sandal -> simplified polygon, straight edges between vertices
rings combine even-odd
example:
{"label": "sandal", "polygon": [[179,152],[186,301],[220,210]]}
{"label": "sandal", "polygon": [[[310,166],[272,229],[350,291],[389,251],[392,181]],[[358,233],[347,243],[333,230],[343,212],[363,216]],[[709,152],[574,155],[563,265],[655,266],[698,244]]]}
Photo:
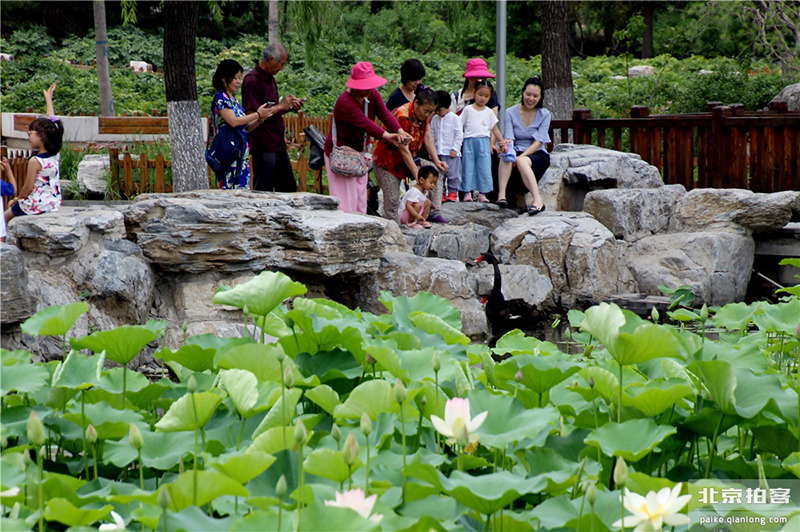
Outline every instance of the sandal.
{"label": "sandal", "polygon": [[508,203],[506,199],[498,199],[496,203],[497,206],[501,208],[508,208]]}
{"label": "sandal", "polygon": [[545,205],[538,207],[534,205],[531,205],[527,210],[528,215],[530,216],[534,216],[540,213],[545,211],[546,207]]}
{"label": "sandal", "polygon": [[428,228],[432,227],[431,223],[427,221],[423,221],[421,222],[417,222],[417,224],[416,224],[418,228]]}
{"label": "sandal", "polygon": [[405,224],[405,226],[410,229],[418,229],[422,227],[417,223],[409,223]]}

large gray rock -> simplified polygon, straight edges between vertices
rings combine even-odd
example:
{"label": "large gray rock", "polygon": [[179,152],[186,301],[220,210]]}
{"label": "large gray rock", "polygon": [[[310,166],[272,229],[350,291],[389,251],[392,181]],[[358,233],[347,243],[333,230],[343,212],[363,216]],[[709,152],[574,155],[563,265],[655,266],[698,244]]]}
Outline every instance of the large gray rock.
{"label": "large gray rock", "polygon": [[454,225],[465,225],[469,223],[485,226],[492,230],[496,228],[506,221],[517,217],[519,213],[510,209],[502,209],[496,205],[477,202],[448,202],[442,204],[441,214]]}
{"label": "large gray rock", "polygon": [[492,249],[500,262],[510,264],[526,264],[536,268],[550,278],[554,288],[556,302],[568,307],[599,301],[617,291],[619,249],[613,234],[595,219],[586,213],[550,213],[546,212],[534,217],[519,217],[500,226],[492,235]]}
{"label": "large gray rock", "polygon": [[578,145],[565,143],[555,146],[551,155],[551,164],[539,183],[539,189],[548,210],[579,211],[583,209],[584,197],[588,190],[618,188],[653,188],[662,187],[663,183],[658,169],[642,160],[638,154],[628,153],[587,145]]}
{"label": "large gray rock", "polygon": [[584,211],[590,214],[611,231],[616,238],[628,241],[634,241],[647,236],[667,232],[676,203],[687,193],[683,185],[670,185],[664,187],[645,189],[614,189],[591,191],[585,196]]}
{"label": "large gray rock", "polygon": [[800,111],[800,83],[796,83],[784,87],[781,91],[772,101],[786,101],[788,104],[788,111]]}
{"label": "large gray rock", "polygon": [[161,194],[143,195],[124,211],[129,237],[134,240],[157,269],[166,272],[200,273],[210,271],[226,272],[257,271],[276,268],[329,276],[344,273],[368,273],[377,269],[383,250],[380,240],[384,232],[384,225],[369,216],[343,213],[334,209],[339,202],[334,198],[309,194],[269,194],[247,191],[198,191],[171,195]]}
{"label": "large gray rock", "polygon": [[372,217],[370,218],[382,224],[384,228],[384,232],[380,240],[384,247],[385,252],[393,252],[412,253],[413,250],[405,235],[396,222],[382,217]]}
{"label": "large gray rock", "polygon": [[655,295],[661,294],[658,285],[673,287],[689,285],[697,297],[696,304],[720,305],[743,300],[752,269],[754,254],[754,242],[752,237],[723,231],[706,231],[702,232],[664,234],[644,238],[629,246],[624,253],[625,260],[636,281],[640,292]]}
{"label": "large gray rock", "polygon": [[792,191],[773,193],[757,193],[742,189],[694,189],[681,198],[676,207],[671,230],[680,231],[725,230],[742,233],[749,231],[766,232],[777,230],[788,224],[794,213],[800,213],[800,192]]}
{"label": "large gray rock", "polygon": [[86,154],[78,165],[77,178],[78,187],[80,192],[89,196],[104,196],[108,180],[108,175],[110,171],[110,156],[107,154]]}
{"label": "large gray rock", "polygon": [[404,228],[403,232],[416,255],[435,257],[452,260],[458,260],[464,262],[473,261],[489,249],[489,242],[490,230],[482,225],[469,223],[463,226],[448,224],[433,224],[430,229],[412,229]]}
{"label": "large gray rock", "polygon": [[[549,278],[542,274],[538,269],[528,265],[510,265],[500,264],[502,287],[502,294],[506,300],[519,298],[538,308],[547,310],[555,307],[555,302],[552,283]],[[472,274],[475,278],[477,283],[477,295],[482,296],[490,296],[494,286],[494,271],[492,265],[482,262],[480,267],[474,269]]]}
{"label": "large gray rock", "polygon": [[0,306],[0,323],[14,323],[21,322],[30,317],[33,313],[28,287],[28,273],[20,250],[14,246],[4,243],[0,243],[0,298],[3,302]]}
{"label": "large gray rock", "polygon": [[463,262],[434,258],[425,258],[406,253],[386,253],[380,260],[380,267],[376,272],[362,277],[361,290],[356,296],[356,304],[364,310],[376,313],[385,313],[386,309],[378,300],[380,290],[388,290],[394,295],[412,296],[422,291],[427,291],[446,299],[459,309],[464,333],[470,336],[483,336],[488,331],[485,313],[475,294],[475,282]]}
{"label": "large gray rock", "polygon": [[629,67],[628,72],[628,76],[633,78],[634,77],[651,76],[655,75],[655,70],[652,66],[646,65],[638,65]]}

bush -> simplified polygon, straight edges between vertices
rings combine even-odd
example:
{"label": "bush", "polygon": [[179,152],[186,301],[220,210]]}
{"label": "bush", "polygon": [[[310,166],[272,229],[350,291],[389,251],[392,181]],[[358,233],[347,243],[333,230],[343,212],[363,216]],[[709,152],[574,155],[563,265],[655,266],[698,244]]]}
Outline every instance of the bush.
{"label": "bush", "polygon": [[47,34],[46,27],[39,25],[35,25],[27,29],[22,29],[14,31],[9,38],[7,42],[3,41],[3,53],[8,53],[16,57],[25,56],[33,56],[39,58],[51,53],[54,49],[55,45],[55,40]]}

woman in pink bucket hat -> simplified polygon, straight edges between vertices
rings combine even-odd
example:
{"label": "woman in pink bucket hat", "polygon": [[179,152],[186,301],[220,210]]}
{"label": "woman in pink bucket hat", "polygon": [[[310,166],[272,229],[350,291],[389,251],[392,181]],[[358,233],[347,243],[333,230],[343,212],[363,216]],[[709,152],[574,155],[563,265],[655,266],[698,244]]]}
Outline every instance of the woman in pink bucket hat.
{"label": "woman in pink bucket hat", "polygon": [[[459,90],[452,93],[451,102],[451,108],[455,113],[460,114],[464,107],[474,103],[474,88],[477,81],[485,79],[494,79],[496,76],[489,71],[485,60],[478,58],[473,58],[467,61],[465,72],[463,75],[465,79],[463,87]],[[496,115],[499,111],[499,105],[495,93],[486,106],[494,110]]]}
{"label": "woman in pink bucket hat", "polygon": [[[369,62],[359,62],[351,69],[351,75],[346,83],[347,89],[341,93],[334,106],[332,129],[326,139],[324,151],[325,164],[328,177],[330,194],[340,200],[339,209],[345,212],[357,212],[365,214],[367,209],[367,191],[368,173],[355,178],[340,176],[331,171],[330,157],[335,142],[337,146],[347,146],[362,153],[365,149],[367,135],[377,139],[382,139],[397,145],[411,140],[410,135],[403,131],[395,117],[387,109],[377,88],[385,84],[388,80],[375,74],[373,67]],[[378,126],[373,119],[377,116],[387,129]]]}

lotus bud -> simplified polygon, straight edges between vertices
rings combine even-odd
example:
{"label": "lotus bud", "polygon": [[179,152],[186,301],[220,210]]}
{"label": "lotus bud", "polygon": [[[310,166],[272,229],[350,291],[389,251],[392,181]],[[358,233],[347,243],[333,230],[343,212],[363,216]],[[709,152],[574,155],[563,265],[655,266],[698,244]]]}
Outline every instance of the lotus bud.
{"label": "lotus bud", "polygon": [[518,383],[522,381],[523,377],[523,374],[520,368],[515,374],[514,376],[514,380]]}
{"label": "lotus bud", "polygon": [[568,327],[567,327],[564,334],[565,334],[565,339],[569,341],[570,340],[572,336],[571,329]]}
{"label": "lotus bud", "polygon": [[372,425],[371,421],[369,417],[365,411],[362,415],[360,422],[360,430],[365,436],[369,436],[372,431]]}
{"label": "lotus bud", "polygon": [[654,305],[651,310],[651,318],[654,324],[659,322],[660,315],[656,307]]}
{"label": "lotus bud", "polygon": [[331,428],[331,435],[338,443],[341,439],[342,435],[340,430],[338,426],[334,422]]}
{"label": "lotus bud", "polygon": [[40,419],[36,413],[32,410],[27,423],[27,437],[29,442],[37,449],[45,443],[46,437],[46,431]]}
{"label": "lotus bud", "polygon": [[86,429],[86,439],[89,444],[93,445],[97,442],[98,438],[98,434],[95,428],[92,424],[89,424]]}
{"label": "lotus bud", "polygon": [[194,393],[197,389],[197,383],[195,378],[194,375],[191,375],[188,380],[187,383],[187,389],[190,393]]}
{"label": "lotus bud", "polygon": [[171,496],[170,498],[169,491],[164,486],[159,492],[157,499],[158,504],[162,509],[166,510],[169,506],[171,501]]}
{"label": "lotus bud", "polygon": [[286,356],[283,350],[279,349],[277,352],[276,357],[277,361],[282,365],[286,358]]}
{"label": "lotus bud", "polygon": [[592,354],[594,347],[593,345],[588,345],[590,346],[587,346],[584,352],[584,356],[588,357]]}
{"label": "lotus bud", "polygon": [[179,474],[183,474],[185,471],[185,465],[183,456],[181,456],[179,460]]}
{"label": "lotus bud", "polygon": [[342,452],[343,458],[346,465],[351,466],[356,463],[358,458],[359,446],[354,434],[355,433],[351,431],[346,439]]}
{"label": "lotus bud", "polygon": [[704,304],[701,309],[700,314],[700,318],[702,322],[706,322],[707,321],[709,316],[708,313],[708,308],[706,304]]}
{"label": "lotus bud", "polygon": [[129,440],[130,444],[134,449],[138,451],[142,448],[143,444],[143,437],[138,427],[134,423],[130,423]]}
{"label": "lotus bud", "polygon": [[441,368],[441,364],[440,357],[438,351],[435,351],[433,356],[431,360],[431,365],[434,372],[437,373],[439,372]]}
{"label": "lotus bud", "polygon": [[598,491],[595,482],[590,482],[588,487],[586,491],[586,498],[592,507],[598,499]]}
{"label": "lotus bud", "polygon": [[306,442],[307,436],[307,431],[304,425],[300,419],[298,419],[294,431],[294,441],[300,445],[302,445]]}
{"label": "lotus bud", "polygon": [[284,372],[283,377],[283,383],[286,388],[292,388],[294,385],[294,378],[290,366],[287,365]]}
{"label": "lotus bud", "polygon": [[397,402],[402,405],[407,399],[407,394],[404,386],[400,378],[397,378],[394,388],[394,397]]}
{"label": "lotus bud", "polygon": [[182,328],[184,335],[186,335],[188,328],[188,322],[186,321],[184,321],[182,327]]}
{"label": "lotus bud", "polygon": [[623,458],[619,457],[613,471],[613,477],[614,481],[617,486],[623,486],[627,482],[628,476],[628,469],[626,464]]}
{"label": "lotus bud", "polygon": [[280,499],[285,495],[287,489],[287,483],[285,475],[281,475],[277,483],[276,488],[276,493]]}
{"label": "lotus bud", "polygon": [[374,365],[376,362],[376,360],[371,354],[367,353],[365,358],[366,364],[370,365]]}
{"label": "lotus bud", "polygon": [[427,403],[427,396],[423,395],[421,399],[421,402],[424,407]]}
{"label": "lotus bud", "polygon": [[246,303],[243,308],[243,312],[245,316],[248,316],[250,314],[249,307]]}
{"label": "lotus bud", "polygon": [[591,378],[590,376],[589,383],[590,388],[593,388],[595,386],[595,382],[592,376]]}

